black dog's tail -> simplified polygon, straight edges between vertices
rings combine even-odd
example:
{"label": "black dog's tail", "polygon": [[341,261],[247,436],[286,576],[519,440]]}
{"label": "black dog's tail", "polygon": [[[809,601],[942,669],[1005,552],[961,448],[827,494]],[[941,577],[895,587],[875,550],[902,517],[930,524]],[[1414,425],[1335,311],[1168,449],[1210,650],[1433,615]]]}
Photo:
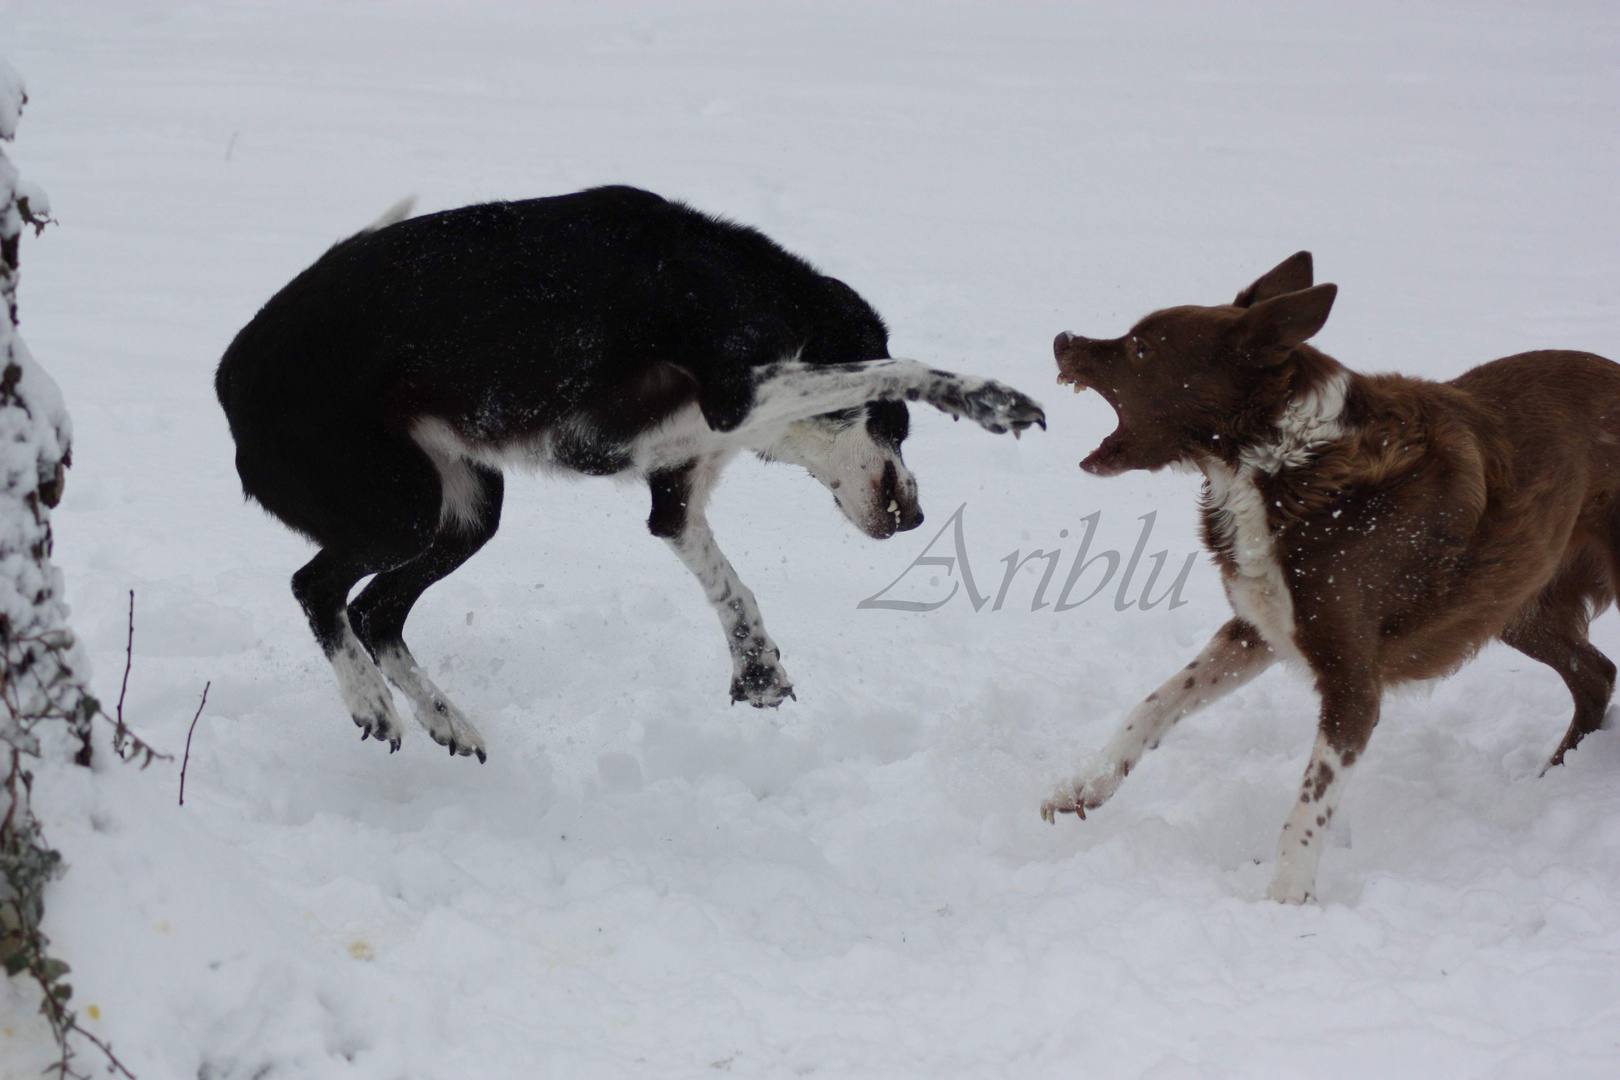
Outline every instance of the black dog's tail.
{"label": "black dog's tail", "polygon": [[418,197],[414,194],[406,196],[391,206],[375,220],[356,234],[357,236],[372,233],[397,223],[410,217]]}

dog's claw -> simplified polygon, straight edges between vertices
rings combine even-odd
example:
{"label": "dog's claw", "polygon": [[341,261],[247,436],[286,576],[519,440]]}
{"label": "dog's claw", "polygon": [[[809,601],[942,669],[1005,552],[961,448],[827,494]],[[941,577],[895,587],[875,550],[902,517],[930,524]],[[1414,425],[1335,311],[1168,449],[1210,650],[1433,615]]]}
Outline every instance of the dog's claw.
{"label": "dog's claw", "polygon": [[1085,817],[1084,807],[1077,803],[1070,805],[1065,805],[1056,801],[1050,800],[1042,803],[1041,812],[1042,819],[1050,824],[1055,824],[1057,815],[1075,813],[1083,821]]}
{"label": "dog's claw", "polygon": [[1043,802],[1041,809],[1043,819],[1050,823],[1055,823],[1057,814],[1075,814],[1081,821],[1086,819],[1088,810],[1095,809],[1104,804],[1113,793],[1122,777],[1120,773],[1107,773],[1086,780],[1062,784],[1053,797]]}
{"label": "dog's claw", "polygon": [[486,753],[483,748],[477,748],[474,752],[476,757],[480,764],[485,764],[487,760]]}
{"label": "dog's claw", "polygon": [[[1045,413],[1035,401],[1017,390],[993,380],[985,380],[983,384],[966,391],[962,396],[960,414],[965,415],[992,433],[1001,434],[1010,431],[1017,436],[1024,430],[1037,423],[1045,430]],[[950,410],[954,416],[958,415],[957,410]]]}
{"label": "dog's claw", "polygon": [[1085,820],[1086,816],[1083,806],[1078,804],[1071,806],[1058,805],[1049,801],[1042,804],[1041,813],[1043,820],[1051,824],[1055,824],[1057,814],[1076,814],[1080,820]]}

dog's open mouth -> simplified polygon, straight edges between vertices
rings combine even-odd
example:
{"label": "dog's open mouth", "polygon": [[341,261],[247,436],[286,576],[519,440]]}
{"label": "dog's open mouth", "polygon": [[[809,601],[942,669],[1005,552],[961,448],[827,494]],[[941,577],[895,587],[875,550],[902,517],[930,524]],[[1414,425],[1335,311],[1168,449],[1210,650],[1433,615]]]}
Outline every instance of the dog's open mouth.
{"label": "dog's open mouth", "polygon": [[[1120,462],[1126,456],[1128,433],[1122,416],[1115,430],[1104,439],[1080,464],[1081,469],[1094,475],[1107,476],[1124,471],[1127,467]],[[1116,405],[1115,410],[1117,415],[1118,409]]]}
{"label": "dog's open mouth", "polygon": [[1079,465],[1082,469],[1094,475],[1107,476],[1126,470],[1120,462],[1127,452],[1126,442],[1129,434],[1119,405],[1112,394],[1100,387],[1088,382],[1075,364],[1066,363],[1060,358],[1058,382],[1072,386],[1076,394],[1092,388],[1115,410],[1117,420],[1116,429],[1101,442]]}

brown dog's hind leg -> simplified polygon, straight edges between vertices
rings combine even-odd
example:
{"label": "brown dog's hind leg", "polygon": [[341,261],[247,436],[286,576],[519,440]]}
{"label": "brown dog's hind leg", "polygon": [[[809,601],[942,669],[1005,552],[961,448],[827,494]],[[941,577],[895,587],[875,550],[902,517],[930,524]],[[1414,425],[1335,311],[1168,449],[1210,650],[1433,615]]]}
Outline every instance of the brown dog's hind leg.
{"label": "brown dog's hind leg", "polygon": [[1545,768],[1562,764],[1566,754],[1577,746],[1584,736],[1600,727],[1613,692],[1616,666],[1587,640],[1587,627],[1593,610],[1605,606],[1611,595],[1606,570],[1595,558],[1577,557],[1568,563],[1535,601],[1525,607],[1500,635],[1502,641],[1522,653],[1551,667],[1565,682],[1576,705],[1572,724]]}

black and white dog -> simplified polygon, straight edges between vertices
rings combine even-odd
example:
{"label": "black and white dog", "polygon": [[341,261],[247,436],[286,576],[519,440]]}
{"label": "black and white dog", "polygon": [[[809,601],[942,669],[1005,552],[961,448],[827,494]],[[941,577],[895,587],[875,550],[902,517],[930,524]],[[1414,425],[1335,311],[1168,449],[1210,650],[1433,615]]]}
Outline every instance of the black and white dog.
{"label": "black and white dog", "polygon": [[[216,391],[230,423],[244,492],[321,548],[291,581],[361,733],[399,747],[403,731],[383,675],[411,699],[419,722],[452,753],[486,758],[481,736],[418,666],[401,638],[406,615],[422,592],[473,555],[498,529],[505,464],[646,478],[652,493],[649,526],[697,577],[721,621],[733,661],[732,700],[774,707],[793,692],[752,596],[718,548],[703,514],[705,502],[726,463],[741,449],[808,468],[861,531],[880,539],[921,523],[914,478],[900,458],[910,401],[922,401],[999,433],[1045,424],[1039,405],[1005,385],[888,358],[886,327],[874,310],[844,283],[819,273],[760,234],[631,187],[608,187],[545,199],[473,206],[406,220],[407,204],[330,250],[271,299],[228,347],[216,374]],[[351,603],[350,589],[370,573],[377,575]]]}

